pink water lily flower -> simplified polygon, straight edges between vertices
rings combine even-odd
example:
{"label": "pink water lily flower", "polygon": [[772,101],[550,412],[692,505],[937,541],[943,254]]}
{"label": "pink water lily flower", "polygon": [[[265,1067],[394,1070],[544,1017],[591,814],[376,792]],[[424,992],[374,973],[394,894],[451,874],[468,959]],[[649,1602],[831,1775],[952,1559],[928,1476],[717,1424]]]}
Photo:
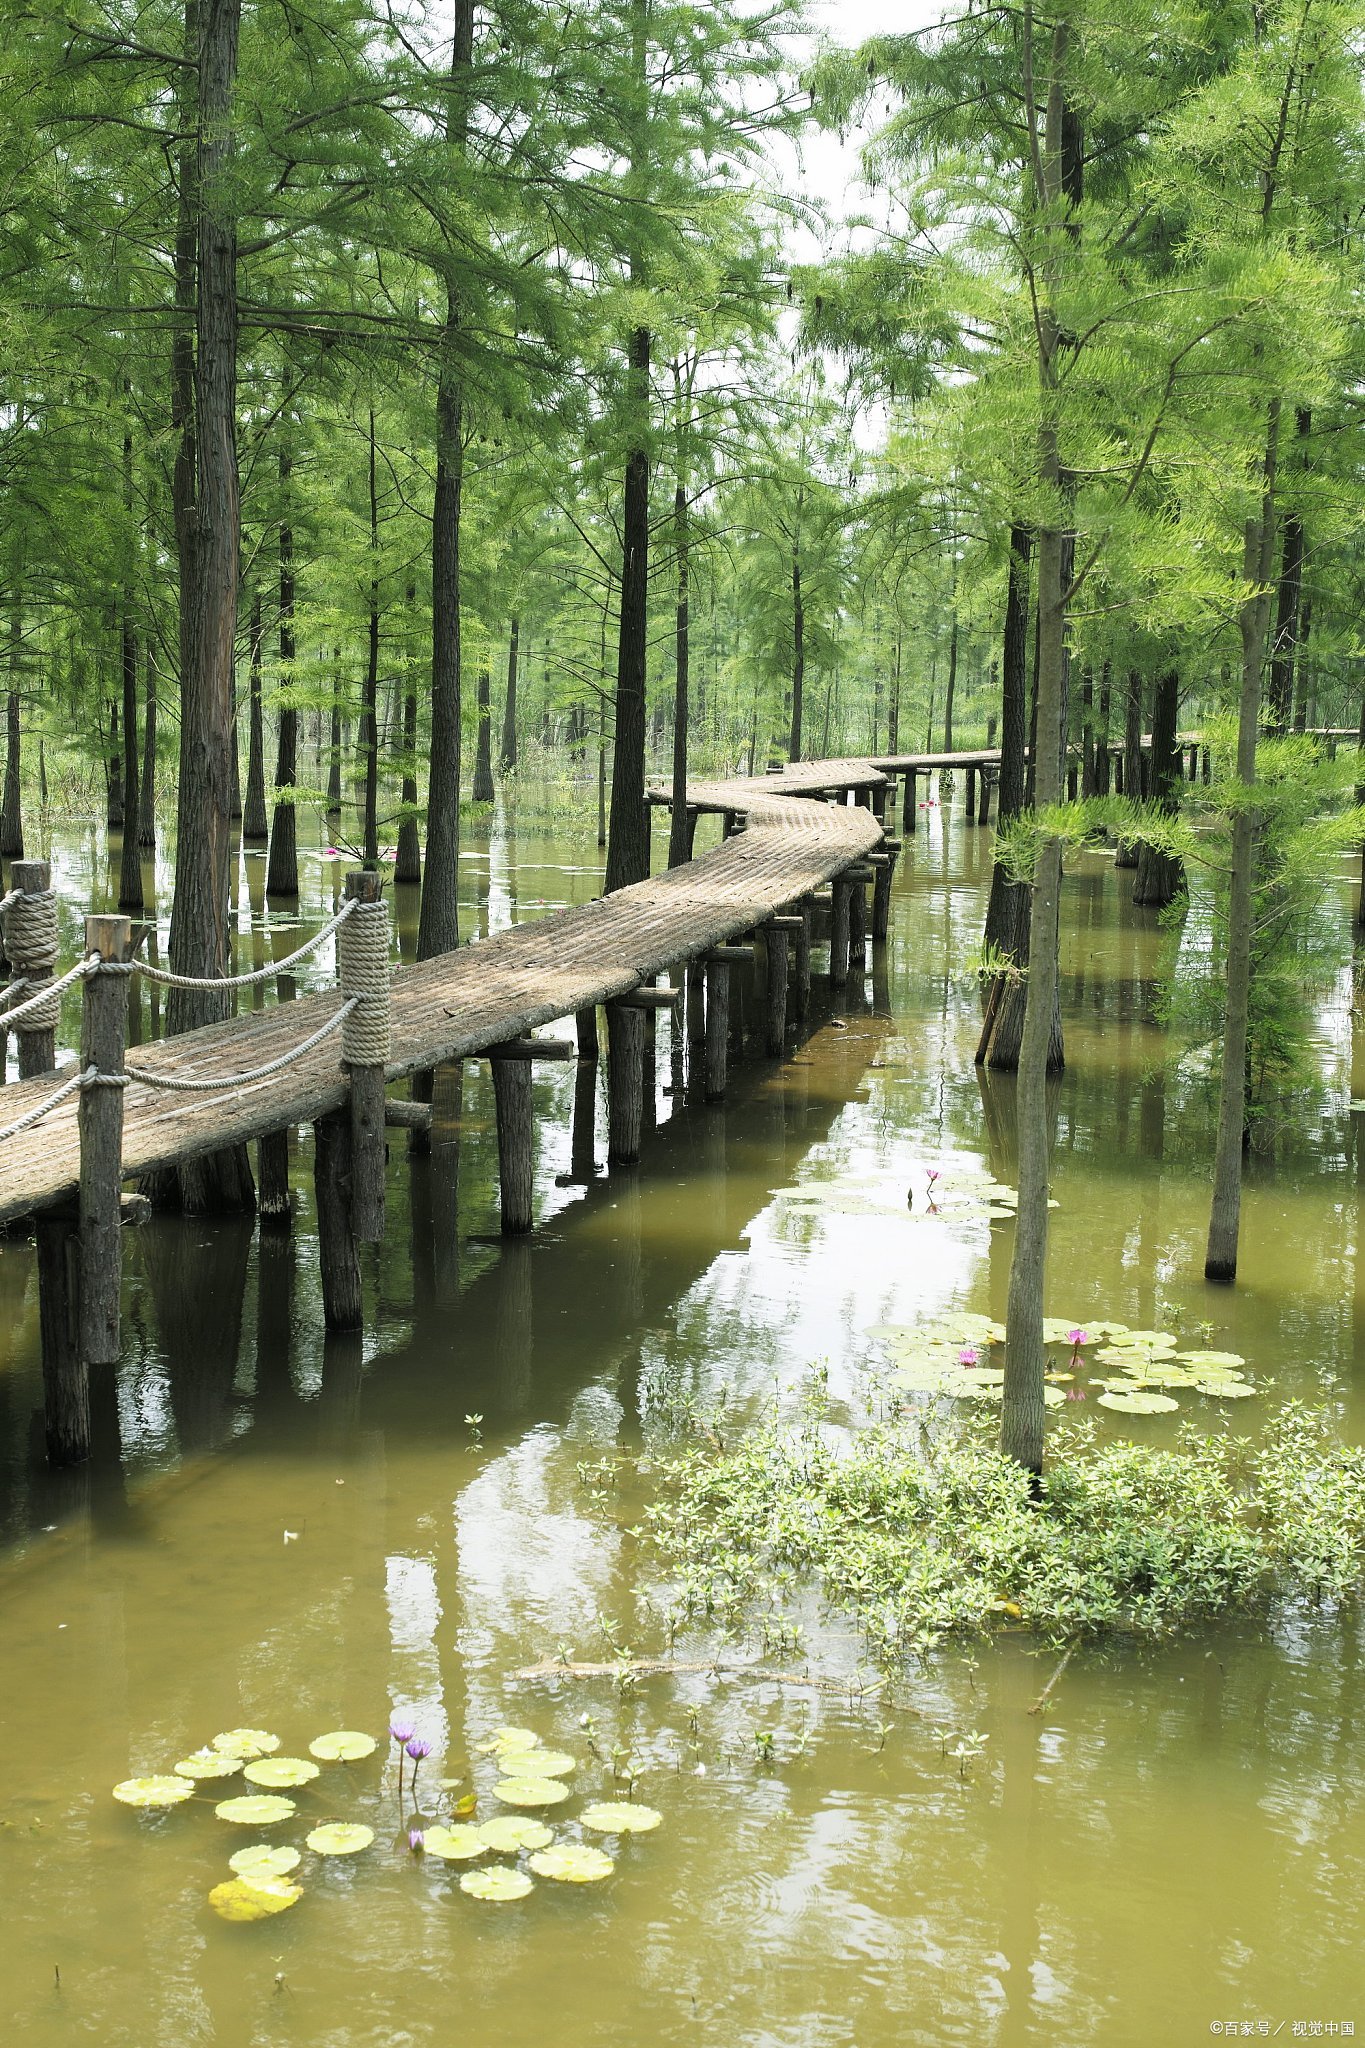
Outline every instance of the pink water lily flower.
{"label": "pink water lily flower", "polygon": [[1072,1386],[1066,1390],[1066,1400],[1071,1401],[1085,1401],[1087,1397],[1085,1390],[1079,1386]]}
{"label": "pink water lily flower", "polygon": [[979,1362],[979,1351],[972,1347],[964,1347],[958,1353],[958,1363],[965,1368],[971,1368],[977,1366]]}
{"label": "pink water lily flower", "polygon": [[1090,1341],[1089,1334],[1086,1330],[1079,1328],[1073,1328],[1068,1333],[1068,1340],[1074,1348],[1079,1348]]}

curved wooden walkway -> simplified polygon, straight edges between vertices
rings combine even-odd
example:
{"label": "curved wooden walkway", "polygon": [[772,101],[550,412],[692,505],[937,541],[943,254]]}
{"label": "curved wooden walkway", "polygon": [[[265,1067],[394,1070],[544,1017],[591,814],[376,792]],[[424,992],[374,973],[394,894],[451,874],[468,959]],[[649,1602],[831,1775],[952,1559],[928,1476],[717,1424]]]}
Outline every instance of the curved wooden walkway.
{"label": "curved wooden walkway", "polygon": [[[538,1027],[620,997],[760,926],[877,849],[884,832],[870,800],[889,785],[880,768],[862,760],[801,764],[781,774],[689,786],[689,806],[742,816],[746,828],[676,870],[540,921],[507,929],[428,962],[396,969],[392,984],[390,1081],[524,1037]],[[294,1064],[261,1082],[186,1097],[133,1081],[124,1096],[123,1173],[132,1178],[326,1115],[348,1096],[335,1034]],[[326,991],[136,1050],[144,1069],[211,1079],[254,1070],[298,1044],[335,1012],[341,996]],[[76,1098],[72,1096],[31,1127],[0,1144],[0,1223],[69,1201],[80,1177]],[[0,1090],[0,1124],[7,1125],[52,1093],[54,1076],[47,1074]],[[812,802],[814,793],[862,793],[869,801],[853,804]]]}

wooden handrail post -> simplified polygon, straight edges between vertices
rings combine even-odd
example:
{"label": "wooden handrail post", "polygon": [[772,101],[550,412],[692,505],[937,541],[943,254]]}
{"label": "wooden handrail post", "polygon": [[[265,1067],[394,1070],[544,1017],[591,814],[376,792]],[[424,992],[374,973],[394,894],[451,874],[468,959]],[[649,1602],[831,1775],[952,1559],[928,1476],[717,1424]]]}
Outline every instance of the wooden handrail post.
{"label": "wooden handrail post", "polygon": [[80,1146],[79,1217],[79,1349],[81,1368],[117,1363],[120,1349],[121,1217],[120,1206],[126,1016],[126,965],[131,943],[131,924],[127,916],[88,916],[85,921],[85,951],[100,963],[85,981],[80,1056],[86,1078],[77,1107]]}
{"label": "wooden handrail post", "polygon": [[389,1050],[388,916],[379,874],[361,869],[346,874],[344,899],[359,906],[337,934],[338,969],[343,997],[360,1001],[342,1027],[342,1059],[350,1081],[351,1143],[350,1228],[359,1242],[379,1243],[384,1235],[386,1150],[384,1112],[385,1068]]}

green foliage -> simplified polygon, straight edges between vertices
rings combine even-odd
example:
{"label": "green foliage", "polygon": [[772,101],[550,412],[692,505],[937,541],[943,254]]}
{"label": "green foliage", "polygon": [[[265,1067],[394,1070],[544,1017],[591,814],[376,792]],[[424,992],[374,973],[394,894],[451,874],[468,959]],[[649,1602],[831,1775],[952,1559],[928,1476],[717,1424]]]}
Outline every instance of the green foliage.
{"label": "green foliage", "polygon": [[736,1628],[762,1603],[804,1583],[856,1619],[871,1657],[892,1666],[943,1641],[990,1632],[1009,1614],[1045,1636],[1127,1634],[1159,1638],[1217,1615],[1286,1600],[1325,1602],[1357,1597],[1365,1580],[1365,1451],[1335,1443],[1325,1418],[1290,1404],[1256,1441],[1183,1432],[1169,1448],[1100,1440],[1079,1428],[1056,1433],[1042,1503],[1031,1500],[1029,1477],[970,1427],[933,1437],[908,1425],[875,1426],[849,1440],[814,1418],[793,1429],[772,1422],[720,1453],[697,1449],[668,1466],[669,1491],[650,1513],[654,1536],[677,1578],[680,1597],[693,1619]]}

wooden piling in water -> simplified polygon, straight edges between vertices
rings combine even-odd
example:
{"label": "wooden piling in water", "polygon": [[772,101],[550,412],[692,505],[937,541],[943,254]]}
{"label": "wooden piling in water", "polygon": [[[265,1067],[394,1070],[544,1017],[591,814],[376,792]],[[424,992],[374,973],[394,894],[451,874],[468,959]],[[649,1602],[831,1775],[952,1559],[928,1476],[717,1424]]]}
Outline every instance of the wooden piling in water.
{"label": "wooden piling in water", "polygon": [[860,969],[865,967],[867,952],[868,914],[866,886],[869,870],[863,866],[850,871],[851,890],[849,898],[848,945],[850,967]]}
{"label": "wooden piling in water", "polygon": [[905,835],[913,834],[917,828],[917,789],[918,781],[917,772],[913,769],[908,769],[905,774],[902,810],[902,830]]}
{"label": "wooden piling in water", "polygon": [[765,1044],[768,1057],[780,1057],[785,1045],[789,958],[788,954],[789,940],[788,919],[771,919],[764,929],[767,960],[767,990],[765,1024]]}
{"label": "wooden piling in water", "polygon": [[362,1328],[362,1294],[360,1268],[351,1224],[352,1124],[349,1106],[329,1112],[315,1122],[314,1178],[325,1327],[336,1332]]}
{"label": "wooden piling in water", "polygon": [[965,772],[965,783],[964,824],[971,827],[976,826],[977,790],[977,768],[969,763]]}
{"label": "wooden piling in water", "polygon": [[44,1212],[35,1220],[45,1439],[48,1461],[57,1468],[79,1464],[89,1457],[91,1445],[88,1372],[81,1357],[78,1324],[79,1272],[79,1243],[74,1216],[69,1210]]}
{"label": "wooden piling in water", "polygon": [[600,1058],[600,1048],[597,1006],[591,1006],[578,1010],[575,1017],[578,1055],[581,1059],[595,1061]]}
{"label": "wooden piling in water", "polygon": [[626,1164],[637,1162],[640,1155],[643,1108],[643,1063],[646,1018],[641,1007],[620,1000],[607,1003],[608,1045],[608,1162]]}
{"label": "wooden piling in water", "polygon": [[705,1100],[713,1102],[724,1098],[727,1081],[729,1024],[729,989],[730,965],[728,960],[713,954],[706,959],[706,996],[704,1078]]}
{"label": "wooden piling in water", "polygon": [[887,840],[881,854],[872,856],[874,867],[874,890],[872,912],[872,937],[875,943],[882,943],[887,939],[889,931],[891,892],[896,857],[900,849],[899,840]]}
{"label": "wooden piling in water", "polygon": [[851,901],[854,885],[846,872],[833,878],[832,889],[829,978],[835,988],[845,986],[849,978],[851,931]]}
{"label": "wooden piling in water", "polygon": [[287,1128],[264,1134],[257,1143],[257,1205],[259,1221],[263,1228],[289,1229],[292,1221],[289,1175],[289,1147],[290,1133]]}
{"label": "wooden piling in water", "polygon": [[120,1347],[121,1237],[121,1192],[127,961],[131,942],[131,921],[125,916],[90,916],[85,919],[85,951],[98,956],[98,965],[85,981],[80,1056],[85,1079],[79,1101],[80,1176],[78,1198],[79,1232],[79,1344],[81,1368],[117,1363]]}
{"label": "wooden piling in water", "polygon": [[991,795],[994,779],[993,773],[983,767],[979,779],[979,800],[977,816],[977,825],[982,828],[987,827],[990,821],[990,813]]}
{"label": "wooden piling in water", "polygon": [[532,1230],[532,1211],[534,1146],[531,1060],[505,1052],[503,1047],[494,1047],[491,1053],[498,1151],[502,1234],[512,1236],[527,1234]]}
{"label": "wooden piling in water", "polygon": [[791,990],[793,1013],[798,1021],[804,1021],[809,1012],[811,985],[811,934],[813,902],[806,898],[798,908],[800,927],[794,938],[794,971]]}
{"label": "wooden piling in water", "polygon": [[388,920],[378,873],[360,870],[347,873],[344,899],[360,906],[338,933],[338,968],[343,997],[360,1003],[342,1026],[342,1064],[349,1078],[351,1129],[351,1227],[358,1242],[379,1243],[384,1236],[386,1151],[384,1110],[385,1066],[389,1051],[388,990]]}

